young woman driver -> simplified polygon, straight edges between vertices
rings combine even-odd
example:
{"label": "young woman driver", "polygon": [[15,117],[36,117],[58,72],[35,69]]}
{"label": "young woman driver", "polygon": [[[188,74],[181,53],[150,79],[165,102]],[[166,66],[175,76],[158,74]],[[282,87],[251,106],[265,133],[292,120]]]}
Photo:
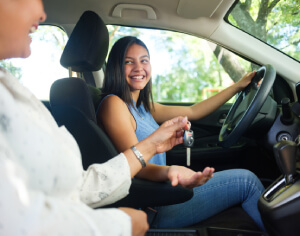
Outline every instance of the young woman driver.
{"label": "young woman driver", "polygon": [[[248,85],[256,72],[246,74],[241,80],[212,97],[204,101],[189,107],[173,106],[167,106],[152,102],[151,83],[151,68],[149,52],[145,44],[135,37],[128,36],[118,40],[113,46],[108,59],[102,93],[103,98],[97,110],[98,123],[110,137],[116,147],[120,152],[129,148],[148,136],[158,128],[160,123],[178,115],[187,116],[189,120],[198,120],[211,113]],[[163,181],[170,180],[174,186],[180,184],[186,187],[193,187],[194,197],[190,200],[181,204],[157,207],[157,215],[151,227],[166,228],[182,227],[199,222],[239,203],[263,231],[264,227],[257,206],[257,202],[264,189],[261,183],[253,173],[247,170],[240,169],[228,170],[215,173],[213,178],[209,179],[215,169],[207,167],[201,172],[196,172],[182,166],[166,166],[166,156],[164,152],[153,156],[148,162],[147,166],[138,173],[137,177],[155,181]],[[203,177],[198,186],[186,184],[182,178],[184,176],[192,176],[196,174]]]}

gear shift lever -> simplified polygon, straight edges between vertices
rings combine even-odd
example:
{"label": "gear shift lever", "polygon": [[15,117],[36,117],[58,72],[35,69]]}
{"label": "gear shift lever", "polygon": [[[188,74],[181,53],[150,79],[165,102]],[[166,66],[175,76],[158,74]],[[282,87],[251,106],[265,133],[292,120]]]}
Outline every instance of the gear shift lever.
{"label": "gear shift lever", "polygon": [[296,173],[296,158],[297,146],[295,142],[287,140],[283,140],[285,141],[281,141],[274,145],[273,149],[277,164],[281,171],[284,176],[286,185],[292,183],[293,181],[293,177]]}

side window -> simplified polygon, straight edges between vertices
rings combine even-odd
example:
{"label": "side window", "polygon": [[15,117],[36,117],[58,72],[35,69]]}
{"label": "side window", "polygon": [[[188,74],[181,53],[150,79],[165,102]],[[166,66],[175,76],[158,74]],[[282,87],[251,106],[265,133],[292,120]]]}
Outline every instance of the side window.
{"label": "side window", "polygon": [[41,100],[49,100],[49,93],[52,83],[56,80],[68,76],[68,70],[64,68],[60,65],[60,58],[68,38],[66,33],[61,29],[55,26],[51,26],[41,25],[36,32],[32,35],[31,52],[31,56],[25,59],[12,59],[0,61],[0,66],[11,72],[14,76],[18,78],[22,84],[30,90]]}
{"label": "side window", "polygon": [[[161,30],[132,28],[119,26],[108,26],[111,41],[110,48],[116,40],[126,35],[136,36],[146,44],[150,52],[150,59],[152,67],[152,79],[154,100],[158,102],[183,102],[194,103],[208,98],[241,79],[244,74],[258,68],[256,66],[222,47],[203,39],[193,36],[181,33]],[[229,101],[227,102],[232,102],[234,98]]]}

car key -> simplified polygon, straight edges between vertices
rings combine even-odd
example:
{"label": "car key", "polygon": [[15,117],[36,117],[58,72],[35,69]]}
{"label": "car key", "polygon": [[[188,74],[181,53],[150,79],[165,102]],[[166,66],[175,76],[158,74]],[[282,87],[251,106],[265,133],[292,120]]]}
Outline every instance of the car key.
{"label": "car key", "polygon": [[186,148],[187,160],[187,166],[190,166],[191,162],[191,149],[189,149],[193,146],[194,142],[194,135],[192,130],[190,128],[189,130],[185,130],[184,132],[183,139],[183,143]]}

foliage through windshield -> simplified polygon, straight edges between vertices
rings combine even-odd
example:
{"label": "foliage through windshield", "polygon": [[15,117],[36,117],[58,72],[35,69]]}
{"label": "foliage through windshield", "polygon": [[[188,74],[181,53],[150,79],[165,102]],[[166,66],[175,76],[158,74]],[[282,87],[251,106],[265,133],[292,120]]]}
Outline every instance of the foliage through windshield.
{"label": "foliage through windshield", "polygon": [[[213,43],[197,37],[181,33],[163,30],[146,29],[109,25],[108,28],[110,36],[110,48],[120,38],[129,35],[135,36],[142,40],[148,47],[150,54],[150,59],[152,67],[152,84],[154,100],[158,102],[187,102],[191,103],[203,100],[215,94],[241,79],[245,73],[258,69],[257,65],[251,63],[223,48]],[[232,102],[234,98],[233,99],[227,102]]]}
{"label": "foliage through windshield", "polygon": [[300,0],[239,0],[228,16],[228,20],[231,24],[252,35],[299,61],[300,61]]}
{"label": "foliage through windshield", "polygon": [[31,35],[32,39],[31,48],[31,56],[25,59],[21,58],[14,58],[0,61],[0,67],[4,68],[18,78],[22,84],[34,93],[40,100],[49,100],[49,93],[50,87],[55,80],[69,76],[68,75],[68,71],[60,65],[60,57],[68,38],[67,34],[61,28],[50,25],[41,25],[34,34]]}

